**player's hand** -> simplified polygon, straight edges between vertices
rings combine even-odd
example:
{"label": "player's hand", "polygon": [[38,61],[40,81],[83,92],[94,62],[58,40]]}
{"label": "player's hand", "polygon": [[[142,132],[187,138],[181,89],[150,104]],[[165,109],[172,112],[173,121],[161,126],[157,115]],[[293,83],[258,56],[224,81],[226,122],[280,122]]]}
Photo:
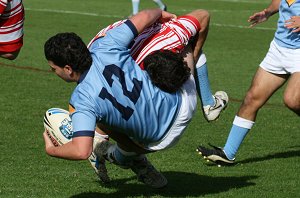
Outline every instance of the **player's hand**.
{"label": "player's hand", "polygon": [[248,22],[251,23],[249,27],[253,27],[259,23],[261,23],[265,21],[269,18],[270,14],[265,8],[263,11],[255,13],[251,16],[249,17]]}
{"label": "player's hand", "polygon": [[293,29],[292,32],[300,32],[300,16],[292,16],[290,19],[285,21],[285,27],[289,29]]}
{"label": "player's hand", "polygon": [[163,23],[169,21],[173,19],[175,19],[178,17],[176,15],[165,11],[162,11],[162,14],[160,20],[159,18],[160,22],[162,22]]}
{"label": "player's hand", "polygon": [[55,146],[49,137],[46,131],[46,129],[43,134],[43,136],[45,143],[45,149],[48,154],[48,150],[52,148],[52,147],[56,147]]}

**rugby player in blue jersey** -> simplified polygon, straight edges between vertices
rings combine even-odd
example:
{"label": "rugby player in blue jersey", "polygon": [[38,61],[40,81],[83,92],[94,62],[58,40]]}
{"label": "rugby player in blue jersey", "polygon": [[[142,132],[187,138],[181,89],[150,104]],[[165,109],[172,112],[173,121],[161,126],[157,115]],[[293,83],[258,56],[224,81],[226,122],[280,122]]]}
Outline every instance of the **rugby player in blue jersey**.
{"label": "rugby player in blue jersey", "polygon": [[[128,20],[123,24],[109,31],[106,35],[95,40],[88,50],[82,40],[75,33],[60,33],[50,38],[45,44],[45,55],[52,70],[65,81],[78,83],[70,99],[70,105],[75,109],[71,115],[74,133],[72,141],[56,148],[44,132],[46,153],[50,156],[74,160],[87,159],[92,152],[94,132],[96,124],[109,135],[112,139],[116,140],[117,144],[112,144],[106,141],[98,145],[96,154],[124,168],[129,168],[136,173],[140,181],[154,188],[160,188],[167,185],[167,179],[151,165],[144,154],[168,148],[174,145],[180,138],[191,119],[196,108],[197,98],[196,86],[187,64],[183,59],[182,55],[166,51],[158,51],[148,56],[150,60],[160,60],[155,62],[145,60],[145,71],[141,70],[133,60],[128,49],[133,39],[148,26],[159,20],[168,20],[176,16],[158,9],[142,11]],[[165,69],[170,69],[170,75],[163,76],[159,73],[148,73],[147,71],[152,71],[151,67],[158,71],[162,65]],[[157,86],[153,83],[158,78],[163,80],[167,83],[158,82]],[[189,57],[193,53],[187,53]],[[176,80],[170,83],[170,79]],[[165,68],[166,64],[170,67]],[[157,87],[161,87],[164,91]]]}

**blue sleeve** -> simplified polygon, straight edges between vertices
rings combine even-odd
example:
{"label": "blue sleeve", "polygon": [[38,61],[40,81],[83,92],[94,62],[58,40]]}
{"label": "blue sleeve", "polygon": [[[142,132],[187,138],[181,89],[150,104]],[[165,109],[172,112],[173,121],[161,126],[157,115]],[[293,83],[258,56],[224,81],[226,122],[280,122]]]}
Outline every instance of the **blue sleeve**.
{"label": "blue sleeve", "polygon": [[136,28],[130,20],[128,20],[119,26],[114,28],[107,32],[106,36],[103,37],[94,41],[94,42],[90,47],[90,51],[101,49],[113,49],[112,46],[116,46],[117,48],[122,47],[128,48],[131,44],[133,39],[138,35],[138,32]]}
{"label": "blue sleeve", "polygon": [[71,114],[72,123],[73,131],[73,137],[84,136],[89,136],[93,137],[96,125],[96,117],[87,111],[79,111],[75,110],[75,112]]}
{"label": "blue sleeve", "polygon": [[136,28],[133,23],[129,20],[128,20],[124,22],[132,31],[134,35],[134,37],[137,37],[138,36],[138,32]]}
{"label": "blue sleeve", "polygon": [[72,138],[81,137],[83,136],[94,137],[95,131],[75,131],[77,132],[73,132],[73,134]]}

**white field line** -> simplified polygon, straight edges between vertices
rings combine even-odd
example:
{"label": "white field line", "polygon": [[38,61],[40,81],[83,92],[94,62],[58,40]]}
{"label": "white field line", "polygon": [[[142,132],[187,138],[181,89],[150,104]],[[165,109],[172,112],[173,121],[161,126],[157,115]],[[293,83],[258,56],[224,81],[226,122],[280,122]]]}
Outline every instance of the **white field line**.
{"label": "white field line", "polygon": [[212,26],[225,27],[233,28],[248,29],[252,29],[265,30],[269,30],[274,31],[277,29],[275,28],[261,27],[257,26],[252,28],[249,28],[249,26],[241,26],[235,25],[225,24],[211,23]]}
{"label": "white field line", "polygon": [[[37,9],[25,8],[26,11],[46,12],[54,13],[67,14],[72,14],[79,15],[101,17],[112,18],[123,19],[124,17],[125,16],[117,15],[104,15],[95,13],[85,12],[74,11],[62,10],[44,9]],[[221,27],[238,28],[243,29],[247,29],[250,27],[246,26],[242,26],[226,24],[211,23],[210,25],[215,26]],[[255,27],[252,29],[265,30],[270,30],[275,31],[276,29],[276,28],[258,27],[259,26]]]}
{"label": "white field line", "polygon": [[[255,0],[207,0],[205,1],[214,2],[223,2],[238,3],[246,3],[261,4],[268,4],[272,1],[267,0],[269,1]],[[205,0],[195,0],[198,1],[202,1],[202,2]]]}
{"label": "white field line", "polygon": [[[228,10],[221,10],[211,9],[207,11],[209,11],[209,12],[224,13],[232,13],[236,11]],[[191,12],[194,10],[192,9],[181,9],[179,10],[173,10],[173,12],[186,13]],[[253,11],[253,13],[256,11],[250,10],[238,10],[239,13],[243,12],[248,13],[252,13]],[[257,10],[257,12],[259,11],[261,10]]]}
{"label": "white field line", "polygon": [[88,16],[95,16],[111,18],[122,18],[125,16],[115,15],[103,15],[95,13],[87,12],[72,11],[64,10],[45,9],[37,9],[25,8],[25,11],[29,11],[46,12],[54,13],[69,14],[83,15]]}

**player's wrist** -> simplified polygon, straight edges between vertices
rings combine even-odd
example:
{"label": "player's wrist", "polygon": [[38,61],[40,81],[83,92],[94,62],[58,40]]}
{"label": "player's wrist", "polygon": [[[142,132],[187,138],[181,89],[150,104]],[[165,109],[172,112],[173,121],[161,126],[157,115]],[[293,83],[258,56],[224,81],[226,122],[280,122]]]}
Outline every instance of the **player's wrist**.
{"label": "player's wrist", "polygon": [[269,8],[268,8],[264,9],[264,10],[266,18],[269,18],[270,17],[272,12],[271,11]]}

